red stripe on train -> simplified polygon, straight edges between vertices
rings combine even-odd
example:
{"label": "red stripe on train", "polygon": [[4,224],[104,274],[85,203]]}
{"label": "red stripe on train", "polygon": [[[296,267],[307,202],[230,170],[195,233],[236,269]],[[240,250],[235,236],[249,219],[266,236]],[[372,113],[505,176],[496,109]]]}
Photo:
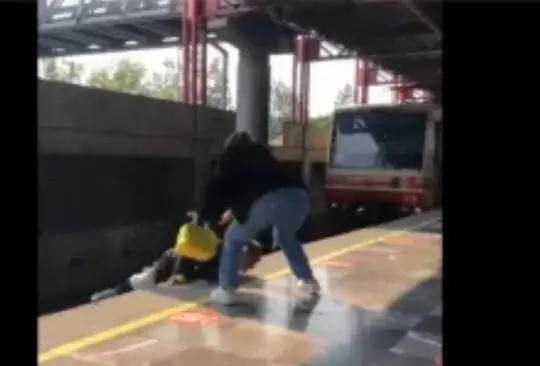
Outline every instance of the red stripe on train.
{"label": "red stripe on train", "polygon": [[382,191],[374,190],[350,189],[326,188],[326,199],[329,204],[335,203],[340,204],[395,204],[396,206],[413,208],[418,207],[423,208],[426,206],[427,200],[424,192],[412,191],[392,191],[388,190]]}

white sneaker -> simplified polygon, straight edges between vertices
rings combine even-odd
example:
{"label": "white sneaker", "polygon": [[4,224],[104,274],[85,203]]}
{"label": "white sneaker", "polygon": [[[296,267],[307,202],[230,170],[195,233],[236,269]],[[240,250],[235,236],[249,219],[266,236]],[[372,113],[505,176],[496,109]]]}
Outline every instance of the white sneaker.
{"label": "white sneaker", "polygon": [[311,311],[318,303],[320,299],[320,286],[317,280],[313,279],[311,280],[297,280],[296,284],[298,291],[298,295],[295,304],[296,309],[306,311]]}
{"label": "white sneaker", "polygon": [[236,304],[240,302],[239,294],[234,290],[227,290],[220,287],[211,292],[210,297],[212,301],[225,306]]}
{"label": "white sneaker", "polygon": [[313,280],[297,280],[296,285],[299,291],[307,295],[319,295],[321,290],[320,285],[316,279],[311,279]]}

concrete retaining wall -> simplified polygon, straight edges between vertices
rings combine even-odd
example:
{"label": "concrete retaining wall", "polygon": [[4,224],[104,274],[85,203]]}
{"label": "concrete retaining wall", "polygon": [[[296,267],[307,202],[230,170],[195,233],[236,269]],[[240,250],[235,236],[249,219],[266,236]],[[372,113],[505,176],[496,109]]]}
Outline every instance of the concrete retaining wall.
{"label": "concrete retaining wall", "polygon": [[126,225],[97,229],[86,231],[82,230],[73,232],[50,232],[40,234],[38,245],[38,309],[40,313],[55,311],[85,302],[93,292],[108,286],[116,285],[119,281],[148,264],[170,245],[176,229],[176,223],[163,221],[136,225]]}
{"label": "concrete retaining wall", "polygon": [[184,213],[191,208],[194,196],[193,179],[195,165],[192,158],[195,113],[199,113],[197,131],[197,150],[201,156],[197,169],[203,170],[207,161],[221,148],[224,138],[234,130],[234,113],[212,109],[204,109],[176,103],[47,81],[39,81],[38,156],[39,235],[38,246],[39,310],[47,311],[86,299],[91,292],[113,284],[149,262],[171,244],[177,224],[184,219]]}
{"label": "concrete retaining wall", "polygon": [[[193,137],[196,133],[198,144],[209,152],[222,143],[224,137],[234,129],[235,118],[234,113],[210,108],[196,108],[190,105],[119,93],[55,82],[39,80],[38,85],[38,150],[40,154],[81,154],[147,156],[191,156]],[[198,123],[195,132],[194,125],[195,113],[198,113]]]}

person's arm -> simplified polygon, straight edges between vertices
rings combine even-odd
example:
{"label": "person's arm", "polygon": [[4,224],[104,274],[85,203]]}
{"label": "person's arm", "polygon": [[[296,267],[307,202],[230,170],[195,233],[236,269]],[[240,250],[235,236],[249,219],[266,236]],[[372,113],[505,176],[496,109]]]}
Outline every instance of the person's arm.
{"label": "person's arm", "polygon": [[114,292],[115,290],[116,295],[119,295],[127,293],[132,292],[134,289],[129,280],[125,280],[113,288]]}
{"label": "person's arm", "polygon": [[233,210],[229,209],[226,211],[222,213],[220,220],[219,225],[223,226],[227,225],[234,220],[234,216],[232,211]]}

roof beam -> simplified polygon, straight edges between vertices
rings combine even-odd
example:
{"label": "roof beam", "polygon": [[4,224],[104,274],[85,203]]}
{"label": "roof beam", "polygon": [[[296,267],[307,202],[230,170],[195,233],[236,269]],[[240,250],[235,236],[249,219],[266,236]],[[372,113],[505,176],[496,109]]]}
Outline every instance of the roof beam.
{"label": "roof beam", "polygon": [[404,6],[421,21],[424,25],[428,27],[433,34],[437,38],[437,42],[441,41],[443,37],[441,29],[433,23],[429,17],[424,14],[413,1],[409,0],[398,0]]}
{"label": "roof beam", "polygon": [[51,38],[52,37],[38,37],[38,42],[39,44],[51,49],[64,49],[69,50],[78,49],[83,47],[82,45],[78,45],[71,42],[67,42],[63,40]]}
{"label": "roof beam", "polygon": [[423,58],[431,58],[438,57],[442,56],[442,50],[427,50],[423,51],[401,52],[383,53],[375,54],[371,54],[364,55],[364,57],[373,58],[374,61],[386,59],[407,59],[416,58],[414,59]]}
{"label": "roof beam", "polygon": [[158,35],[162,37],[180,36],[181,28],[180,24],[176,28],[168,25],[162,24],[155,22],[150,23],[148,22],[136,22],[135,26],[146,30],[150,32]]}
{"label": "roof beam", "polygon": [[93,29],[92,32],[99,36],[106,37],[111,37],[116,39],[120,41],[127,41],[148,42],[153,40],[149,37],[143,34],[122,29],[118,27],[110,27],[108,28],[101,28]]}

